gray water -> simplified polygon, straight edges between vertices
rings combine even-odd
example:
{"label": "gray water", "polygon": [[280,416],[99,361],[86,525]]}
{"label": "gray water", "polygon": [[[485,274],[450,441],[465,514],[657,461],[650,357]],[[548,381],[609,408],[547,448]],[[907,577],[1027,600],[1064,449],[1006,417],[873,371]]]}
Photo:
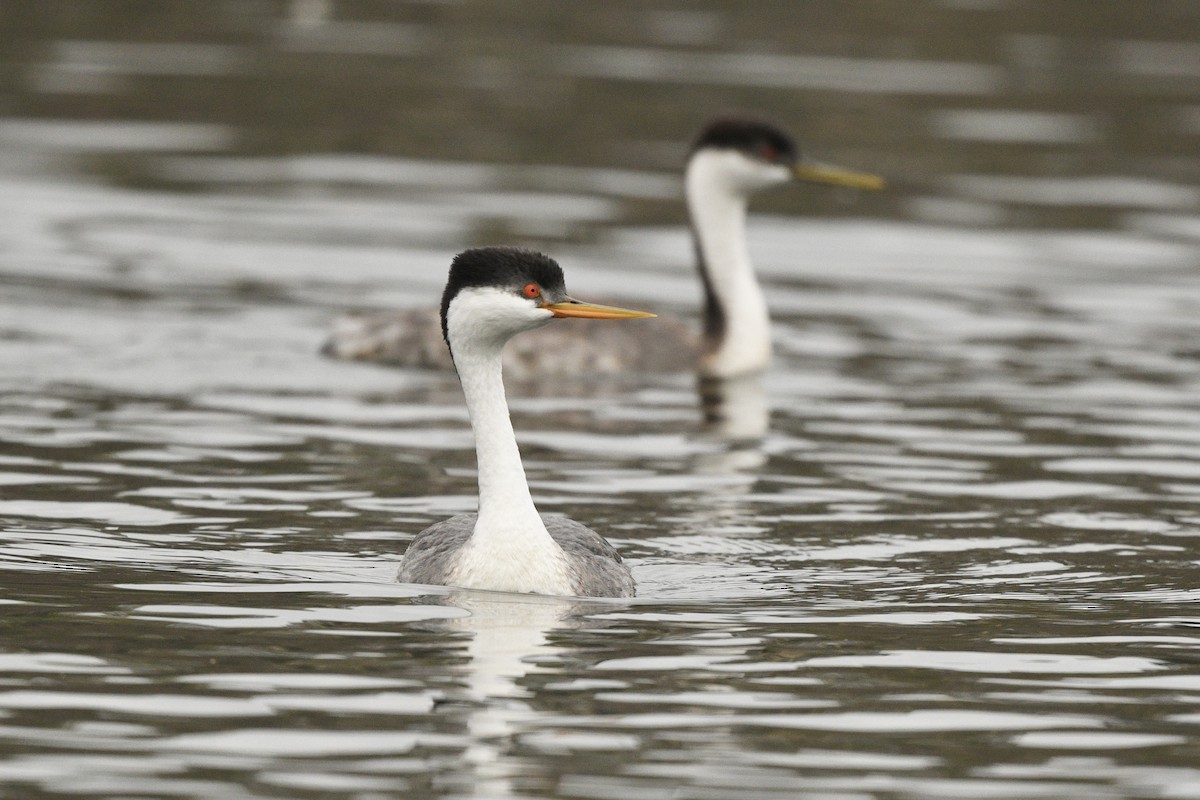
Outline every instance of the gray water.
{"label": "gray water", "polygon": [[[6,3],[0,7],[0,443],[0,796],[16,798],[837,798],[1200,798],[1200,344],[1200,8],[1194,3],[853,2],[793,4],[297,3]],[[424,589],[392,581],[405,541],[432,521],[473,508],[472,437],[454,376],[326,361],[316,353],[333,319],[345,309],[427,306],[436,301],[451,254],[467,246],[503,242],[537,246],[562,261],[574,294],[694,317],[699,300],[677,184],[687,141],[710,115],[729,108],[759,109],[788,124],[816,157],[885,174],[890,189],[875,197],[783,188],[755,201],[750,245],[774,314],[777,362],[761,382],[732,387],[713,426],[687,373],[510,384],[512,410],[537,503],[602,530],[632,562],[640,595],[626,604]]]}

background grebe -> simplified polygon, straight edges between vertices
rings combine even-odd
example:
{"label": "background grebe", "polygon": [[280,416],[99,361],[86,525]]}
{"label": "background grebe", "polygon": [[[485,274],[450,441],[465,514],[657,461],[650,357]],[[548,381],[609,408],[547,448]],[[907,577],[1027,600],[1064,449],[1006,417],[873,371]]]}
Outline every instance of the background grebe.
{"label": "background grebe", "polygon": [[562,272],[556,261],[535,252],[511,248],[486,248],[463,251],[454,259],[441,305],[441,328],[459,374],[475,438],[478,465],[479,513],[463,514],[435,524],[418,534],[408,546],[397,578],[400,582],[450,585],[464,588],[563,595],[618,597],[633,596],[634,580],[616,550],[600,535],[581,524],[562,517],[541,516],[533,504],[509,414],[502,379],[501,351],[512,335],[543,326],[556,317],[607,319],[653,317],[648,313],[582,303],[567,296]]}
{"label": "background grebe", "polygon": [[[827,166],[802,159],[793,138],[772,123],[741,117],[714,120],[702,130],[692,146],[685,171],[685,194],[705,299],[701,334],[685,321],[668,317],[659,321],[654,337],[644,337],[640,331],[617,326],[594,326],[548,329],[515,341],[504,353],[504,363],[511,376],[532,377],[552,371],[612,374],[625,372],[698,370],[702,376],[723,378],[762,370],[769,361],[771,349],[768,311],[749,257],[745,233],[747,206],[751,195],[770,186],[801,181],[868,189],[882,189],[883,180],[875,176]],[[322,351],[328,356],[411,367],[449,368],[452,364],[437,332],[437,312],[431,308],[391,312],[352,314],[338,319]],[[553,364],[543,363],[552,352]]]}

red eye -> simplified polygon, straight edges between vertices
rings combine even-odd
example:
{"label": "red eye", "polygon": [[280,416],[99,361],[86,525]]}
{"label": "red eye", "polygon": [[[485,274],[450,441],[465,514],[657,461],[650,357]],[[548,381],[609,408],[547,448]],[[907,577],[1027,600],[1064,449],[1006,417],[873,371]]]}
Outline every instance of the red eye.
{"label": "red eye", "polygon": [[768,144],[769,145],[763,145],[760,149],[760,156],[764,161],[771,162],[775,161],[779,154],[776,148]]}
{"label": "red eye", "polygon": [[525,297],[532,299],[537,298],[541,296],[541,289],[536,283],[529,283],[523,287],[522,292]]}

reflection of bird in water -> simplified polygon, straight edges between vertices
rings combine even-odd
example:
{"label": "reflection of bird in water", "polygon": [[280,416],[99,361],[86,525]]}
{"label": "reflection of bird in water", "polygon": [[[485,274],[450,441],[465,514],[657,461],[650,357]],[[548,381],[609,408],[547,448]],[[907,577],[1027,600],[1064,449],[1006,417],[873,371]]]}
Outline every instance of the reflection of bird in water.
{"label": "reflection of bird in water", "polygon": [[770,410],[762,375],[756,373],[741,375],[725,379],[701,377],[697,386],[705,430],[716,439],[730,443],[750,443],[758,440],[766,434],[769,427]]}
{"label": "reflection of bird in water", "polygon": [[543,326],[555,317],[614,319],[654,316],[643,312],[580,303],[567,295],[561,270],[555,261],[534,252],[508,248],[487,248],[464,251],[454,259],[441,307],[441,328],[460,378],[476,442],[479,490],[478,514],[458,515],[425,529],[410,542],[398,575],[400,582],[450,585],[464,588],[563,595],[622,597],[634,594],[634,580],[616,550],[598,534],[583,525],[562,517],[542,517],[533,505],[507,406],[502,379],[501,353],[510,336]]}
{"label": "reflection of bird in water", "polygon": [[466,631],[471,634],[466,646],[468,658],[462,666],[466,674],[467,699],[472,700],[466,719],[469,742],[461,757],[472,793],[468,796],[493,800],[527,796],[518,789],[523,763],[518,738],[539,726],[535,723],[540,713],[527,702],[530,694],[522,685],[522,678],[538,668],[534,661],[563,655],[559,645],[548,640],[550,632],[561,627],[573,627],[582,623],[564,622],[567,617],[582,610],[579,602],[548,597],[474,592],[452,592],[444,601],[469,611],[469,616],[447,620],[446,626],[449,631]]}
{"label": "reflection of bird in water", "polygon": [[[593,326],[548,330],[518,340],[505,352],[505,366],[511,373],[527,377],[567,371],[610,374],[637,371],[687,370],[696,365],[702,376],[725,377],[759,371],[768,364],[771,348],[767,307],[747,252],[745,225],[749,197],[765,188],[793,181],[805,181],[867,189],[882,188],[881,178],[802,160],[795,142],[776,126],[756,120],[730,118],[712,122],[701,133],[692,147],[685,173],[685,192],[705,298],[702,332],[698,337],[683,321],[663,319],[652,337],[628,328]],[[415,367],[449,368],[450,362],[437,334],[436,314],[430,309],[357,315],[338,320],[323,350],[329,356]]]}

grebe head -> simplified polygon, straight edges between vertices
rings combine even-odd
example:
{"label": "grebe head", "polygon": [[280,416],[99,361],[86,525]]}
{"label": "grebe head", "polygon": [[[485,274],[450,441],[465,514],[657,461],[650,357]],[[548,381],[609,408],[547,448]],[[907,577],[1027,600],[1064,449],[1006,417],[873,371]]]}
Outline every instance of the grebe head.
{"label": "grebe head", "polygon": [[755,192],[793,179],[792,169],[799,157],[799,150],[791,137],[774,125],[760,120],[741,118],[723,118],[714,121],[704,128],[694,142],[689,156],[688,171],[701,171],[707,173],[712,181],[731,193],[747,197]]}
{"label": "grebe head", "polygon": [[543,326],[556,317],[572,317],[606,319],[654,317],[653,314],[580,302],[567,294],[562,270],[553,259],[534,251],[510,247],[490,247],[465,250],[454,258],[441,306],[441,319],[443,335],[453,355],[457,350],[475,345],[498,349],[515,334]]}
{"label": "grebe head", "polygon": [[876,176],[821,164],[804,158],[794,139],[776,125],[760,119],[737,117],[716,119],[704,128],[693,143],[688,162],[688,172],[702,174],[712,183],[730,193],[745,198],[768,187],[794,181],[801,181],[845,186],[861,189],[881,189],[885,182]]}

